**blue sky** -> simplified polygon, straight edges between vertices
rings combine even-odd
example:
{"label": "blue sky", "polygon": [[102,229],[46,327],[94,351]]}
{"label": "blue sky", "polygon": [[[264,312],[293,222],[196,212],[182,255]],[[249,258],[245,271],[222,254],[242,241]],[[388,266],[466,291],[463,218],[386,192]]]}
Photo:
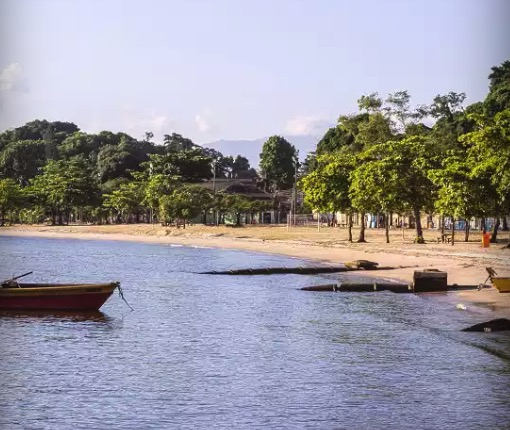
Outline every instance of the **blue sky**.
{"label": "blue sky", "polygon": [[320,134],[342,114],[354,112],[359,95],[376,91],[383,95],[398,90],[408,89],[415,104],[429,103],[436,94],[451,91],[466,92],[470,103],[481,99],[486,95],[490,68],[510,58],[509,32],[505,21],[510,14],[510,2],[506,0],[208,0],[152,0],[138,1],[102,0],[1,0],[0,5],[0,98],[0,129],[18,126],[34,118],[76,122],[84,131],[123,130],[140,139],[148,129],[155,133],[156,141],[161,140],[163,133],[178,132],[202,143],[220,139],[252,139],[274,134],[299,135]]}

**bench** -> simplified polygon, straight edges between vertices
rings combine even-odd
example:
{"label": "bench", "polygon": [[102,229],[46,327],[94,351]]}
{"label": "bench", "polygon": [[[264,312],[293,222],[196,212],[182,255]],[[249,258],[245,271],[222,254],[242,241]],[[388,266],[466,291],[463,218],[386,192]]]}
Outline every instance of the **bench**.
{"label": "bench", "polygon": [[452,234],[446,233],[437,237],[437,242],[440,243],[442,242],[443,243],[445,242],[450,243],[450,242],[452,239]]}

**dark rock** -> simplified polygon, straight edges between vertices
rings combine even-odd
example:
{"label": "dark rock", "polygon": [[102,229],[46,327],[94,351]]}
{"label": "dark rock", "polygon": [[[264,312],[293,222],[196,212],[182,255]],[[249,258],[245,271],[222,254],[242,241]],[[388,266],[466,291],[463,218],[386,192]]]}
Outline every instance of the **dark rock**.
{"label": "dark rock", "polygon": [[345,263],[345,266],[352,269],[356,269],[373,270],[377,269],[378,263],[366,260],[356,260]]}
{"label": "dark rock", "polygon": [[325,291],[329,292],[336,291],[337,285],[338,284],[326,284],[324,285],[319,285],[304,287],[300,288],[300,290],[307,291]]}
{"label": "dark rock", "polygon": [[486,322],[480,323],[464,329],[461,331],[474,332],[484,332],[501,331],[505,331],[510,330],[510,320],[503,318],[497,318],[499,319],[494,319]]}

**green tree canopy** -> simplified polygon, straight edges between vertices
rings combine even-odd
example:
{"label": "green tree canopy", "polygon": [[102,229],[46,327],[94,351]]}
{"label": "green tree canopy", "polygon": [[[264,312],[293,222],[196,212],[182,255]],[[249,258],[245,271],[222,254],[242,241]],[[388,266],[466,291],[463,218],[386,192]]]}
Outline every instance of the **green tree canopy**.
{"label": "green tree canopy", "polygon": [[[468,133],[461,137],[462,142],[468,147],[467,152],[467,160],[470,170],[470,175],[474,180],[482,178],[490,178],[490,183],[497,194],[497,203],[493,210],[493,214],[498,215],[510,211],[510,109],[507,109],[495,115],[495,118],[478,117],[477,122],[479,126],[478,130]],[[484,193],[488,201],[492,193],[487,188]]]}
{"label": "green tree canopy", "polygon": [[185,228],[186,221],[197,216],[204,211],[208,210],[213,204],[213,198],[212,193],[203,187],[196,185],[185,185],[176,189],[169,195],[161,197],[160,202],[160,213],[162,218],[168,222],[175,219],[182,220]]}
{"label": "green tree canopy", "polygon": [[44,167],[41,174],[35,177],[31,182],[31,191],[39,203],[52,217],[52,223],[55,224],[57,215],[59,218],[59,223],[62,223],[62,215],[68,213],[72,210],[91,204],[98,195],[98,189],[95,182],[91,177],[88,167],[78,160],[73,160],[69,162],[51,160]]}
{"label": "green tree canopy", "polygon": [[353,211],[353,205],[349,194],[349,190],[351,185],[351,174],[354,169],[356,164],[356,160],[355,156],[347,151],[339,151],[329,154],[324,154],[317,158],[316,168],[305,176],[300,181],[300,187],[304,192],[306,204],[319,211],[334,214],[340,210],[349,214],[349,241],[352,241],[352,221],[350,216]]}
{"label": "green tree canopy", "polygon": [[0,226],[4,225],[6,213],[10,210],[16,209],[20,206],[22,195],[22,190],[19,184],[9,178],[4,179],[0,179]]}
{"label": "green tree canopy", "polygon": [[401,212],[406,207],[413,211],[416,225],[416,241],[420,243],[424,242],[420,216],[421,210],[433,208],[434,199],[434,187],[426,173],[434,166],[434,149],[429,140],[423,137],[414,136],[398,141],[390,141],[367,148],[361,156],[362,162],[352,174],[351,197],[354,205],[361,210],[378,210]]}
{"label": "green tree canopy", "polygon": [[499,66],[493,67],[490,75],[489,76],[490,83],[489,88],[489,93],[485,101],[485,106],[489,115],[493,115],[506,109],[510,109],[510,60],[506,60]]}
{"label": "green tree canopy", "polygon": [[139,216],[144,209],[145,188],[144,188],[143,184],[137,181],[132,181],[121,184],[119,188],[104,196],[103,206],[108,209],[112,209],[117,213],[118,219],[127,222],[130,220],[130,215],[134,214],[138,220]]}
{"label": "green tree canopy", "polygon": [[286,189],[291,188],[294,182],[295,170],[297,159],[297,153],[295,147],[284,138],[280,136],[272,136],[264,143],[260,157],[260,167],[262,174],[268,183],[275,186],[276,189]]}
{"label": "green tree canopy", "polygon": [[40,140],[33,141],[29,140],[20,140],[9,143],[0,154],[0,176],[13,179],[23,186],[29,183],[27,182],[36,176],[47,161],[44,141]]}

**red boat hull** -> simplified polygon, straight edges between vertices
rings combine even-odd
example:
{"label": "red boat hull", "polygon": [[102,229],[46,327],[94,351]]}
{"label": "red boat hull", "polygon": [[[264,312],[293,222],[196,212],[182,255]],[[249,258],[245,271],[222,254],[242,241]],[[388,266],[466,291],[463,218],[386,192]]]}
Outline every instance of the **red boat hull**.
{"label": "red boat hull", "polygon": [[92,293],[80,294],[58,295],[46,296],[24,297],[0,297],[0,309],[21,310],[98,310],[105,302],[111,296],[112,292],[106,293]]}
{"label": "red boat hull", "polygon": [[121,288],[118,283],[110,283],[108,284],[14,284],[13,286],[0,288],[0,309],[7,310],[77,310],[83,311],[98,310],[112,294],[117,287]]}

